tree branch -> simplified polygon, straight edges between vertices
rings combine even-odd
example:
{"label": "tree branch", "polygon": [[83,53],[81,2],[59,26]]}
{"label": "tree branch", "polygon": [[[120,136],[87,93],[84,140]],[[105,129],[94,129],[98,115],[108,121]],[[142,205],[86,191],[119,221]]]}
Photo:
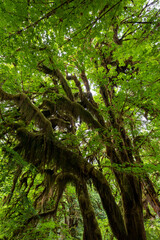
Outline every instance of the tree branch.
{"label": "tree branch", "polygon": [[15,95],[7,93],[1,88],[0,89],[0,96],[1,100],[10,100],[15,102],[18,107],[19,107],[21,112],[28,122],[30,122],[33,118],[39,127],[40,128],[44,130],[44,132],[48,132],[52,133],[52,126],[50,122],[40,111],[30,100],[24,93],[22,93]]}
{"label": "tree branch", "polygon": [[99,122],[95,120],[90,112],[84,109],[85,108],[78,103],[70,101],[68,98],[60,95],[55,99],[55,103],[51,102],[53,101],[46,100],[43,102],[43,106],[47,106],[52,112],[54,112],[56,108],[56,110],[62,110],[69,113],[75,118],[78,119],[76,118],[80,117],[82,121],[83,121],[93,128],[96,129],[102,129],[104,128]]}

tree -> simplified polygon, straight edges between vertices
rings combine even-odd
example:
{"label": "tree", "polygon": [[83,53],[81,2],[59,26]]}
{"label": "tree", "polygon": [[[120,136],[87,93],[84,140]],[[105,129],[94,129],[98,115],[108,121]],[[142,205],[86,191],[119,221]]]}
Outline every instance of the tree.
{"label": "tree", "polygon": [[[7,1],[1,3],[0,10],[3,17],[0,30],[1,34],[1,86],[0,90],[1,106],[0,114],[1,140],[1,167],[4,173],[1,180],[4,184],[4,178],[8,182],[9,194],[3,194],[4,211],[1,216],[12,220],[12,228],[16,219],[22,223],[10,230],[9,239],[19,239],[30,230],[31,226],[36,229],[41,220],[46,222],[53,218],[56,224],[56,215],[60,201],[63,210],[62,196],[70,184],[75,187],[84,226],[83,239],[90,240],[100,240],[102,237],[88,189],[89,184],[93,186],[100,197],[103,208],[107,216],[113,236],[118,240],[146,239],[144,224],[144,212],[150,219],[155,214],[160,215],[160,206],[156,186],[149,176],[159,176],[159,116],[160,108],[158,104],[159,96],[159,42],[158,1],[146,1],[142,0],[130,1],[80,1],[75,0],[59,1]],[[51,234],[59,234],[57,224]],[[149,202],[155,213],[151,213],[148,207]],[[50,230],[44,234],[43,238],[49,236]],[[3,233],[3,239],[8,236]],[[30,236],[35,237],[31,231]]]}

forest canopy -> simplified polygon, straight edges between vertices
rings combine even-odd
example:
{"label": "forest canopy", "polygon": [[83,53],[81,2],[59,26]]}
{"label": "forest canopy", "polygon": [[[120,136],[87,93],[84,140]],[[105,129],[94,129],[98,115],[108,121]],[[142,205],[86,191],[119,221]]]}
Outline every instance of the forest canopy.
{"label": "forest canopy", "polygon": [[160,197],[160,87],[160,35],[159,9],[160,5],[159,0],[116,0],[110,1],[98,0],[13,0],[6,0],[0,2],[0,141],[0,239],[27,239],[49,240],[53,239],[114,240],[133,240],[160,239]]}

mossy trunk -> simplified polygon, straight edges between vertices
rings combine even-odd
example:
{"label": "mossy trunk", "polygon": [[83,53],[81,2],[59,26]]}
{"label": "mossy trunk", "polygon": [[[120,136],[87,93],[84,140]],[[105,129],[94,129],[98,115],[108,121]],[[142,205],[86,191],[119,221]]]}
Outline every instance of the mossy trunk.
{"label": "mossy trunk", "polygon": [[107,181],[104,176],[101,172],[94,169],[92,172],[92,177],[93,183],[96,188],[98,193],[99,193],[102,203],[104,209],[107,215],[109,222],[110,226],[115,237],[119,240],[127,240],[127,234],[123,218],[119,207],[116,203],[114,198],[112,194],[109,186]]}
{"label": "mossy trunk", "polygon": [[76,187],[78,198],[79,203],[83,219],[84,229],[83,240],[102,240],[102,238],[99,226],[92,206],[91,203],[88,192],[87,187],[84,181],[77,184]]}
{"label": "mossy trunk", "polygon": [[146,235],[144,227],[143,210],[142,200],[141,185],[140,181],[135,177],[131,176],[126,176],[122,178],[124,179],[121,183],[121,189],[123,205],[124,216],[124,220],[127,232],[127,236],[126,240],[146,240]]}

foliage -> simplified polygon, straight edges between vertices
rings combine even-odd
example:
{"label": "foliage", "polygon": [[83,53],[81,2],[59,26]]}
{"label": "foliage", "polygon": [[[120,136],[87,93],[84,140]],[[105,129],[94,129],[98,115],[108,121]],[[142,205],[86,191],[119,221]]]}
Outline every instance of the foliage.
{"label": "foliage", "polygon": [[155,239],[153,240],[159,239],[160,235],[159,237],[160,227],[159,219],[154,219],[153,221],[153,218],[151,221],[147,221],[145,224],[146,226],[146,230],[147,238],[150,239]]}
{"label": "foliage", "polygon": [[160,114],[159,97],[160,82],[159,77],[160,70],[159,39],[159,1],[134,0],[114,1],[90,0],[58,0],[54,1],[46,0],[38,0],[16,1],[6,0],[0,2],[0,13],[2,20],[0,24],[0,165],[1,172],[0,179],[1,201],[0,220],[0,239],[85,239],[89,240],[112,239],[149,239],[159,239],[158,231],[160,211],[159,188],[160,165],[159,160],[160,141],[159,118]]}

